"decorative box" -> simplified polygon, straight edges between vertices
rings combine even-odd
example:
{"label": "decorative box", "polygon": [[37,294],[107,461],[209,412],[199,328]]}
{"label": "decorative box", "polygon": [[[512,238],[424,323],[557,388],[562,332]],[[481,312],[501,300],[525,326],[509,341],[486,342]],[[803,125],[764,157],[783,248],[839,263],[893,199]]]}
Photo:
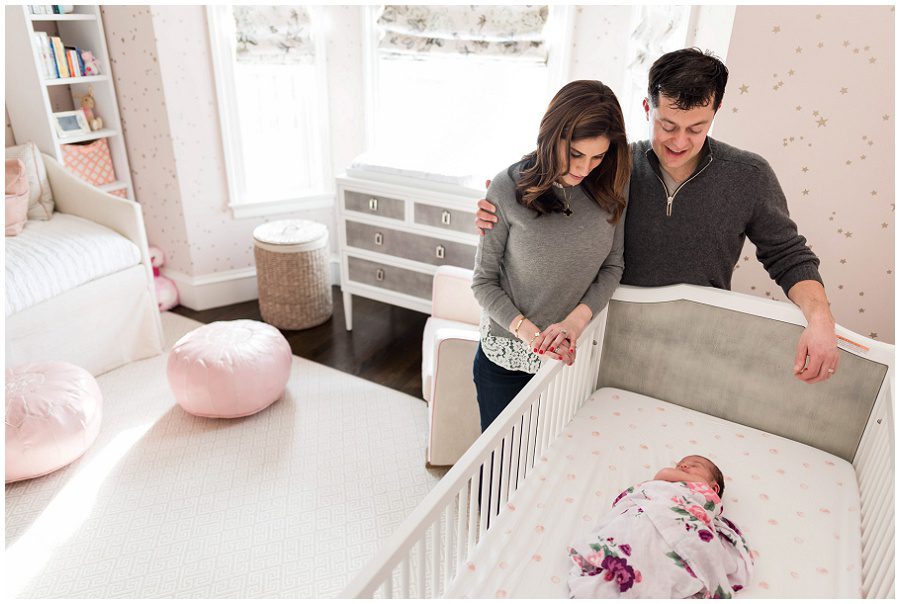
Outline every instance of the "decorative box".
{"label": "decorative box", "polygon": [[104,138],[86,143],[62,144],[63,162],[66,168],[84,181],[96,186],[113,183],[116,179],[107,140]]}

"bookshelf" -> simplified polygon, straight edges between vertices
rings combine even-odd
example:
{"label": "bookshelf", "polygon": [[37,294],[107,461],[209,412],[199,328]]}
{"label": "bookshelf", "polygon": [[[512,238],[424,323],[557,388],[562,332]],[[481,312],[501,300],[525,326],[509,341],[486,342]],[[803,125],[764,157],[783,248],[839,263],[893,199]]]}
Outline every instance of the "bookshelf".
{"label": "bookshelf", "polygon": [[[26,5],[7,5],[5,9],[6,56],[6,106],[17,143],[33,141],[41,151],[63,163],[62,145],[106,138],[116,176],[116,182],[100,186],[106,192],[125,188],[129,199],[135,199],[121,122],[104,30],[99,5],[76,5],[73,13],[32,15]],[[33,49],[33,33],[43,31],[60,37],[66,46],[75,46],[92,52],[99,62],[101,74],[92,76],[46,79]],[[95,101],[94,113],[103,119],[103,129],[89,133],[61,138],[56,134],[53,113],[81,108],[74,99],[87,93],[92,88]]]}

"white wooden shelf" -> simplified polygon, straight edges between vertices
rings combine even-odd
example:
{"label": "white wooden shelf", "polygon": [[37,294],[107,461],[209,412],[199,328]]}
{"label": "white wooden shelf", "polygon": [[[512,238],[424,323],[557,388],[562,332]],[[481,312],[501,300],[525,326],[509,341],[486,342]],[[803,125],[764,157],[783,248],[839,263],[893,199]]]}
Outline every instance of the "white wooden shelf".
{"label": "white wooden shelf", "polygon": [[95,131],[85,134],[63,138],[57,137],[58,142],[61,144],[66,144],[96,140],[103,138],[108,138],[117,135],[117,131],[110,129],[104,129]]}
{"label": "white wooden shelf", "polygon": [[52,15],[29,15],[31,21],[87,21],[96,20],[96,16],[88,14],[54,14]]}
{"label": "white wooden shelf", "polygon": [[66,85],[86,83],[105,82],[109,80],[108,75],[100,74],[102,75],[90,76],[71,77],[63,78],[47,79],[43,80],[44,85],[49,86]]}
{"label": "white wooden shelf", "polygon": [[116,181],[114,182],[98,186],[98,188],[104,191],[108,192],[114,190],[125,188],[126,189],[130,189],[130,184],[123,181]]}
{"label": "white wooden shelf", "polygon": [[[77,5],[76,13],[48,15],[31,15],[27,6],[6,4],[5,11],[6,80],[17,84],[6,88],[6,107],[16,142],[20,144],[32,142],[42,151],[64,165],[64,145],[103,139],[107,141],[116,181],[104,190],[126,189],[129,199],[134,199],[134,194],[118,103],[100,7],[96,5]],[[35,34],[39,30],[51,36],[58,36],[64,45],[92,52],[99,64],[101,73],[97,75],[65,78],[45,78],[44,62],[35,46]],[[81,98],[91,89],[95,102],[93,113],[103,119],[104,128],[98,131],[61,137],[57,135],[55,113],[81,108]]]}

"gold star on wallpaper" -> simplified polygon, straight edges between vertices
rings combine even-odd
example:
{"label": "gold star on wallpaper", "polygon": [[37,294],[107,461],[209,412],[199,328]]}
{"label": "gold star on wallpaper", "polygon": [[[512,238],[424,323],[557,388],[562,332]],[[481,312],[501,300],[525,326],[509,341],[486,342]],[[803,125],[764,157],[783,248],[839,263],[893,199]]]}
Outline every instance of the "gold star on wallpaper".
{"label": "gold star on wallpaper", "polygon": [[748,92],[749,88],[749,86],[745,84],[744,84],[739,87],[740,93],[740,94],[744,94]]}
{"label": "gold star on wallpaper", "polygon": [[772,30],[772,33],[776,33],[776,34],[780,32],[780,27],[778,26],[774,26]]}
{"label": "gold star on wallpaper", "polygon": [[817,121],[818,127],[823,127],[827,126],[827,119],[823,117],[822,117],[818,120]]}
{"label": "gold star on wallpaper", "polygon": [[843,86],[840,90],[840,92],[843,96],[844,95],[848,93],[848,88],[844,87]]}

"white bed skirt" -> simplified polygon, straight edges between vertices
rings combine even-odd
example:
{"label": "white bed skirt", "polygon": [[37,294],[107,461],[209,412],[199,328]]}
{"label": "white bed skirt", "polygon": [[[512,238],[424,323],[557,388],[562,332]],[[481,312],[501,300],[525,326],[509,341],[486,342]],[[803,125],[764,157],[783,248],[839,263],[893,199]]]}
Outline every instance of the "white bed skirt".
{"label": "white bed skirt", "polygon": [[67,361],[85,369],[95,376],[127,363],[162,353],[162,335],[159,316],[155,300],[147,287],[147,273],[144,265],[137,265],[129,269],[91,282],[6,318],[6,367],[32,362],[52,360]]}

